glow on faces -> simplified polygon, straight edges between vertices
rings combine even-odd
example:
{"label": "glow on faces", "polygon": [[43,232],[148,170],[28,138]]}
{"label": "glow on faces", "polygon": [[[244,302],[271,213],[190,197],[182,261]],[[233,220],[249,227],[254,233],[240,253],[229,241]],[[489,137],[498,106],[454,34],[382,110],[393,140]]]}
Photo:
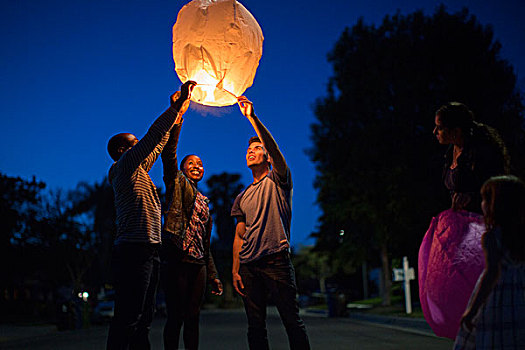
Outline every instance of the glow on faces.
{"label": "glow on faces", "polygon": [[246,156],[247,166],[250,167],[255,166],[261,164],[267,164],[268,160],[267,152],[264,148],[263,144],[260,142],[252,142],[248,148],[247,151]]}
{"label": "glow on faces", "polygon": [[197,156],[191,154],[185,162],[182,170],[186,177],[196,183],[202,179],[204,174],[204,170],[203,165],[201,159]]}

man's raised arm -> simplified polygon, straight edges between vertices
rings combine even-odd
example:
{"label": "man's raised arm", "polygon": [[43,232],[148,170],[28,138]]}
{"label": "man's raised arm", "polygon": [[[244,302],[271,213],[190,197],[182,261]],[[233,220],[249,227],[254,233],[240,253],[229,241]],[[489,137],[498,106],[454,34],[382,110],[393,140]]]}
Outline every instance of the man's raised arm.
{"label": "man's raised arm", "polygon": [[158,143],[155,148],[154,152],[150,153],[142,164],[142,165],[146,171],[149,171],[164,148],[169,139],[169,133],[174,129],[174,125],[181,124],[182,116],[188,108],[190,103],[191,93],[193,89],[196,84],[194,81],[188,81],[181,86],[181,90],[173,94],[170,98],[171,110],[176,113],[175,119],[167,133],[162,137],[162,141]]}
{"label": "man's raised arm", "polygon": [[253,103],[244,96],[240,96],[238,99],[238,104],[243,115],[249,120],[268,153],[270,157],[270,161],[274,169],[281,177],[285,177],[287,174],[287,165],[285,159],[278,146],[275,140],[269,131],[254,113]]}

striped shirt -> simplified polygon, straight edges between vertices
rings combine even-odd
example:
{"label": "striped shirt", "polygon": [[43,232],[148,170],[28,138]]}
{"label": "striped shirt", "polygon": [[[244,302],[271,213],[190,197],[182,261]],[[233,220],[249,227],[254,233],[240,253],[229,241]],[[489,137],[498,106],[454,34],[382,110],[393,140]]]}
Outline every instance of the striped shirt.
{"label": "striped shirt", "polygon": [[115,196],[116,218],[117,232],[114,244],[119,244],[123,242],[146,243],[161,243],[161,205],[156,188],[148,173],[161,152],[168,139],[170,131],[177,115],[177,110],[173,107],[169,107],[162,115],[157,118],[143,138],[134,146],[123,154],[119,160],[112,165],[109,172],[109,179],[113,187]]}
{"label": "striped shirt", "polygon": [[[512,260],[508,251],[501,244],[501,233],[498,228],[485,234],[485,250],[489,250],[488,242],[497,247],[494,254],[501,263],[498,280],[473,320],[474,328],[470,330],[462,327],[458,333],[454,346],[454,350],[488,350],[503,349],[516,350],[525,349],[525,262]],[[478,291],[483,277],[480,277],[469,302],[469,307]]]}

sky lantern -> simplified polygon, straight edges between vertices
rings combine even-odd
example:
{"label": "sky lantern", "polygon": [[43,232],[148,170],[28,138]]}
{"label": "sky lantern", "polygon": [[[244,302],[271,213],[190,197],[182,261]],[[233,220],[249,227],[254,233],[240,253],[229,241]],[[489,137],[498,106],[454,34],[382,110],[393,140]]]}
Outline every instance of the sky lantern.
{"label": "sky lantern", "polygon": [[252,85],[262,53],[263,34],[259,24],[247,9],[240,2],[233,0],[193,0],[184,6],[179,12],[176,22],[173,27],[173,56],[176,72],[181,81],[194,80],[198,84],[193,91],[192,100],[203,105],[214,106],[225,106],[237,103],[237,97],[242,95],[246,89]]}

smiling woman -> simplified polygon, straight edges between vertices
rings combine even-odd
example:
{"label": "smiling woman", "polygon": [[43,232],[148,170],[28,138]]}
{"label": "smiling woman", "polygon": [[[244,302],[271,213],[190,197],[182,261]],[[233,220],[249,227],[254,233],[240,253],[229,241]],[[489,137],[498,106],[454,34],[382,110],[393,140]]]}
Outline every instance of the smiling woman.
{"label": "smiling woman", "polygon": [[166,209],[162,238],[162,268],[161,277],[166,297],[167,319],[164,331],[164,339],[165,349],[178,349],[180,332],[184,324],[184,337],[185,348],[198,349],[199,331],[199,317],[207,282],[212,285],[212,293],[218,295],[222,294],[222,284],[218,277],[217,271],[210,250],[210,240],[212,228],[212,220],[208,206],[209,200],[198,190],[197,185],[203,178],[204,172],[202,161],[197,155],[191,154],[184,157],[180,164],[181,171],[177,169],[177,146],[182,123],[181,117],[172,129],[167,143],[161,154],[164,172],[164,180],[166,187]]}
{"label": "smiling woman", "polygon": [[196,184],[202,179],[204,174],[204,170],[203,165],[201,159],[197,156],[192,154],[184,157],[181,163],[181,169],[185,176]]}

